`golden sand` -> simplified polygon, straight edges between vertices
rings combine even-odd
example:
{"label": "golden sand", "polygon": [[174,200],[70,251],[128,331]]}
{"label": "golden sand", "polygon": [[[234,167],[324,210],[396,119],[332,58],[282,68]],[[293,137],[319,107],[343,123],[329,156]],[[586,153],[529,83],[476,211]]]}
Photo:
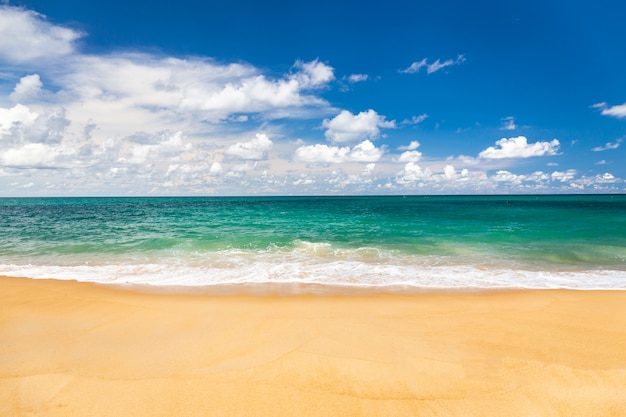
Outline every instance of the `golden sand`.
{"label": "golden sand", "polygon": [[0,416],[151,416],[543,416],[626,416],[626,291],[534,291],[471,293],[300,295],[287,296],[257,295],[167,294],[145,293],[74,282],[0,278]]}

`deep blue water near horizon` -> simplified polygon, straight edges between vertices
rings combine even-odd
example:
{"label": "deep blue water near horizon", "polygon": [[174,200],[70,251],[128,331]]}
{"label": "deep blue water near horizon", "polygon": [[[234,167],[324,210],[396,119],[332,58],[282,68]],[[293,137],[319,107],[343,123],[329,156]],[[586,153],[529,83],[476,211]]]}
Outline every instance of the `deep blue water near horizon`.
{"label": "deep blue water near horizon", "polygon": [[83,280],[110,283],[145,283],[155,285],[207,285],[256,282],[300,282],[339,285],[477,288],[626,288],[626,195],[501,195],[495,196],[399,196],[307,197],[162,197],[0,198],[0,275]]}

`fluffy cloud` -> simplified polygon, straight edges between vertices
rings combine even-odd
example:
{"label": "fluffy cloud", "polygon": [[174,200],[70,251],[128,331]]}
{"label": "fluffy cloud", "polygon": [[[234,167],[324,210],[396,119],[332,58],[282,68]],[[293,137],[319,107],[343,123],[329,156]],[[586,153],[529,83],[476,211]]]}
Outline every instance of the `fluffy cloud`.
{"label": "fluffy cloud", "polygon": [[415,163],[422,159],[422,153],[416,150],[421,144],[417,141],[413,141],[407,146],[401,146],[397,149],[405,151],[398,157],[398,161],[404,163],[409,162],[413,162]]}
{"label": "fluffy cloud", "polygon": [[323,63],[316,59],[316,60],[310,62],[306,62],[298,60],[293,67],[299,70],[289,78],[296,81],[297,81],[301,88],[318,88],[325,85],[334,79],[333,68]]}
{"label": "fluffy cloud", "polygon": [[28,168],[40,168],[53,166],[56,159],[59,153],[56,147],[40,143],[29,143],[21,146],[0,151],[0,165],[7,167]]}
{"label": "fluffy cloud", "polygon": [[323,144],[318,144],[300,147],[296,150],[295,155],[296,160],[308,163],[320,163],[324,164],[331,163],[356,162],[376,162],[382,157],[384,150],[376,147],[371,141],[365,140],[351,148],[347,146],[343,147],[334,146],[330,146]]}
{"label": "fluffy cloud", "polygon": [[418,162],[422,157],[422,153],[418,151],[405,151],[399,156],[398,161],[401,162]]}
{"label": "fluffy cloud", "polygon": [[273,143],[266,135],[257,133],[255,138],[246,142],[239,142],[230,146],[224,153],[228,156],[244,160],[262,160],[267,158],[267,153]]}
{"label": "fluffy cloud", "polygon": [[375,146],[371,141],[366,140],[353,147],[350,153],[350,160],[357,162],[375,162],[379,160],[384,153],[383,149],[377,148]]}
{"label": "fluffy cloud", "polygon": [[365,139],[376,139],[380,134],[380,128],[395,128],[395,121],[386,121],[384,116],[379,115],[376,111],[371,109],[355,115],[346,110],[342,110],[339,114],[332,119],[325,119],[322,125],[326,130],[325,135],[328,140],[335,144],[350,143]]}
{"label": "fluffy cloud", "polygon": [[572,169],[564,172],[558,171],[554,171],[550,176],[551,180],[561,182],[568,182],[574,179],[577,173],[576,170]]}
{"label": "fluffy cloud", "polygon": [[176,114],[201,114],[203,118],[215,122],[227,119],[230,115],[245,113],[261,113],[278,109],[296,108],[309,106],[324,107],[328,103],[314,95],[309,95],[304,91],[322,87],[333,78],[332,68],[318,61],[307,63],[297,61],[294,72],[280,79],[269,79],[255,68],[244,64],[218,64],[209,60],[199,59],[158,58],[143,54],[124,54],[101,57],[81,57],[75,60],[69,71],[60,80],[68,92],[81,100],[88,100],[108,107],[112,103],[125,108],[140,108],[155,111],[167,111]]}
{"label": "fluffy cloud", "polygon": [[419,72],[422,68],[426,68],[427,75],[438,71],[446,67],[463,63],[467,59],[462,55],[458,55],[456,59],[450,59],[443,61],[443,62],[439,59],[429,64],[427,58],[414,62],[407,68],[399,71],[399,72],[404,73],[408,73],[410,74]]}
{"label": "fluffy cloud", "polygon": [[126,144],[120,151],[119,162],[127,162],[133,164],[145,164],[153,161],[160,162],[165,159],[178,157],[182,152],[191,150],[192,146],[184,140],[182,132],[179,131],[174,133],[166,132],[162,132],[156,135],[144,134],[136,134],[129,137],[125,138]]}
{"label": "fluffy cloud", "polygon": [[601,109],[601,114],[607,116],[615,117],[618,118],[622,118],[626,117],[626,103],[609,107],[607,103],[603,102],[601,103],[597,103],[591,106],[595,108]]}
{"label": "fluffy cloud", "polygon": [[[243,62],[227,63],[203,57],[175,57],[139,52],[84,54],[76,47],[80,32],[48,22],[42,15],[18,7],[0,6],[0,58],[3,93],[0,110],[0,192],[6,195],[165,194],[290,194],[365,193],[528,192],[548,186],[561,190],[583,189],[622,192],[624,181],[610,173],[582,176],[573,170],[521,173],[511,168],[514,158],[556,154],[559,141],[531,143],[522,137],[502,139],[475,158],[425,159],[416,140],[387,154],[387,145],[374,143],[386,129],[411,127],[427,119],[424,113],[396,123],[370,109],[359,113],[334,108],[321,95],[330,86],[341,88],[371,79],[367,74],[351,74],[334,83],[336,70],[322,60],[298,61],[284,74],[275,74]],[[418,61],[402,72],[424,72],[430,74],[465,61],[461,55],[455,60]],[[602,113],[619,117],[619,106],[601,105]],[[620,140],[593,149],[598,151],[618,148]],[[322,132],[314,129],[321,124],[327,144],[305,145],[321,141]],[[514,119],[504,118],[504,128],[515,124]],[[303,121],[291,131],[293,119]]]}
{"label": "fluffy cloud", "polygon": [[65,148],[61,143],[64,131],[69,123],[65,116],[65,112],[61,109],[47,114],[39,114],[30,110],[27,106],[18,104],[11,108],[0,108],[0,166],[15,168],[44,168],[53,167],[59,164],[58,158],[70,155],[74,152]]}
{"label": "fluffy cloud", "polygon": [[418,181],[430,180],[433,174],[429,169],[424,169],[415,163],[413,162],[408,162],[405,166],[403,171],[399,175],[398,182],[402,184],[405,183],[410,183]]}
{"label": "fluffy cloud", "polygon": [[10,95],[10,98],[15,102],[27,102],[37,97],[41,94],[43,85],[38,74],[33,74],[26,76],[22,77],[19,82],[15,87],[13,91]]}
{"label": "fluffy cloud", "polygon": [[500,170],[495,173],[491,178],[492,180],[498,182],[508,182],[512,183],[519,184],[525,179],[525,175],[517,175],[511,172],[504,170]]}
{"label": "fluffy cloud", "polygon": [[80,37],[80,33],[71,29],[52,24],[46,21],[45,17],[35,12],[16,7],[0,6],[0,46],[0,60],[6,60],[12,62],[22,62],[52,58],[67,55],[74,51],[73,42]]}
{"label": "fluffy cloud", "polygon": [[497,141],[495,147],[489,147],[478,154],[480,158],[489,159],[520,158],[524,158],[551,155],[556,155],[558,151],[560,143],[557,139],[547,142],[537,142],[529,144],[525,136],[510,138],[503,138]]}
{"label": "fluffy cloud", "polygon": [[43,114],[39,114],[30,110],[27,106],[18,104],[10,109],[0,108],[0,143],[6,145],[32,142],[43,143],[60,143],[66,128],[70,123],[63,108],[57,109],[52,109],[49,113]]}
{"label": "fluffy cloud", "polygon": [[36,112],[32,112],[29,108],[20,104],[18,104],[11,108],[0,108],[0,137],[9,135],[14,128],[18,128],[24,126],[31,126],[39,116]]}

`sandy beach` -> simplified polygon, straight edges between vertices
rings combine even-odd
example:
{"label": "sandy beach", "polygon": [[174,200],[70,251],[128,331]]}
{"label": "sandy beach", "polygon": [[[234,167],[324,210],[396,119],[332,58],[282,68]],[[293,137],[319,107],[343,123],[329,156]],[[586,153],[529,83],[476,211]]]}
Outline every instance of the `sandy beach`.
{"label": "sandy beach", "polygon": [[0,278],[0,416],[435,416],[626,416],[626,291],[573,291],[551,290],[471,293],[264,295],[152,293],[67,281]]}

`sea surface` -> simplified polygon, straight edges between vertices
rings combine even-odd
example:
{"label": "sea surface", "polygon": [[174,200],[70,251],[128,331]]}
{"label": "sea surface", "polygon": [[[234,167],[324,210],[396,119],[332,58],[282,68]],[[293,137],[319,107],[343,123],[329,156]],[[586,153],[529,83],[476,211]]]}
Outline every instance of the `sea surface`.
{"label": "sea surface", "polygon": [[86,281],[116,284],[148,284],[156,286],[208,286],[245,283],[296,283],[361,287],[442,288],[535,288],[626,289],[626,195],[571,195],[557,196],[266,197],[214,198],[0,198],[0,275]]}

